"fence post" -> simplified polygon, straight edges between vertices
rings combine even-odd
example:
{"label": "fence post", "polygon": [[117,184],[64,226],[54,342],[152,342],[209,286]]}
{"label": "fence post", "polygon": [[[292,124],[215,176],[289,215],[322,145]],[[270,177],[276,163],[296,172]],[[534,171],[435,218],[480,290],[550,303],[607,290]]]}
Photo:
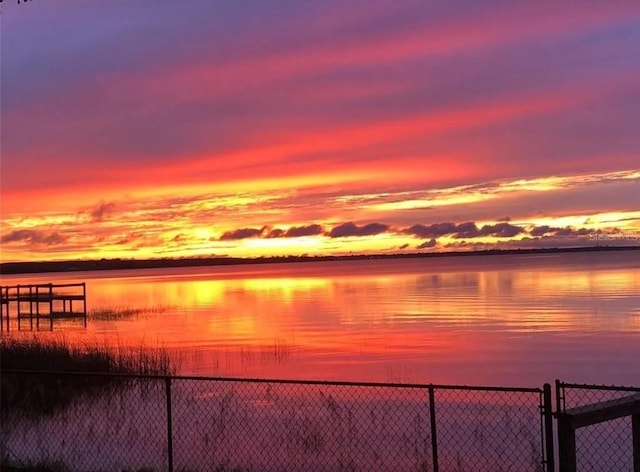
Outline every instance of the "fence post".
{"label": "fence post", "polygon": [[439,472],[438,448],[437,445],[437,434],[435,410],[435,395],[434,388],[433,384],[430,384],[428,390],[429,397],[430,417],[431,434],[432,450],[432,454],[433,472]]}
{"label": "fence post", "polygon": [[640,472],[640,414],[633,414],[632,417],[632,430],[633,458],[634,472]]}
{"label": "fence post", "polygon": [[577,467],[576,454],[575,431],[569,417],[565,415],[565,403],[564,388],[563,384],[560,380],[556,379],[555,383],[556,397],[556,412],[558,435],[559,472],[575,472]]}
{"label": "fence post", "polygon": [[552,399],[551,386],[548,382],[543,385],[543,404],[544,426],[545,431],[544,435],[545,439],[546,468],[546,472],[555,472],[553,424],[553,412]]}
{"label": "fence post", "polygon": [[559,461],[559,472],[576,472],[577,468],[576,446],[575,439],[575,430],[568,415],[562,413],[558,413],[558,439]]}
{"label": "fence post", "polygon": [[560,380],[556,379],[555,381],[556,401],[556,411],[559,415],[559,413],[564,412],[564,396],[561,392],[562,387],[563,388]]}
{"label": "fence post", "polygon": [[165,377],[166,405],[167,427],[167,442],[168,464],[168,472],[173,472],[173,461],[172,420],[172,415],[171,384],[171,377]]}

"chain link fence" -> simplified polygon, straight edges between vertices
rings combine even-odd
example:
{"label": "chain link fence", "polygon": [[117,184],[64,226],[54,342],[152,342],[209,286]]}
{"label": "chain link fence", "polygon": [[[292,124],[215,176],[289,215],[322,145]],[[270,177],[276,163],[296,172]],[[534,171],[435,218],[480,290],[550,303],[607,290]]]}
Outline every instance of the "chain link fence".
{"label": "chain link fence", "polygon": [[2,379],[0,400],[1,408],[0,456],[3,462],[3,468],[58,471],[159,470],[166,470],[168,461],[166,425],[168,420],[163,379],[109,375],[100,375],[12,373],[2,372]]}
{"label": "chain link fence", "polygon": [[0,452],[4,470],[115,471],[214,471],[218,472],[335,471],[427,471],[458,472],[483,470],[536,472],[546,470],[543,413],[543,389],[518,389],[454,386],[296,381],[46,373],[2,371]]}
{"label": "chain link fence", "polygon": [[431,470],[429,413],[426,390],[418,387],[336,385],[332,384],[188,380],[173,381],[173,424],[175,457],[174,464],[177,469],[195,470],[344,471],[375,470],[404,471]]}
{"label": "chain link fence", "polygon": [[[560,455],[569,454],[575,463],[564,467],[568,470],[572,469],[588,472],[634,472],[640,469],[640,388],[633,387],[574,384],[556,381],[557,411],[559,418],[571,417],[576,425],[572,428],[574,435],[567,451],[561,450]],[[634,427],[638,430],[635,433],[636,463],[634,469]],[[613,418],[618,410],[622,416]]]}
{"label": "chain link fence", "polygon": [[437,442],[440,459],[440,470],[453,471],[545,471],[545,464],[543,409],[543,391],[538,389],[525,390],[521,389],[482,389],[475,387],[439,387],[434,390],[434,403],[437,427]]}

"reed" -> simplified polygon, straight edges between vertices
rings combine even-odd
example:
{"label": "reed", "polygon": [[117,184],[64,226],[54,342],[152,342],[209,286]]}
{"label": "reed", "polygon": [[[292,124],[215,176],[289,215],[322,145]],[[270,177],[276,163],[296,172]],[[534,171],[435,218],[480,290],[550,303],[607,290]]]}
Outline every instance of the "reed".
{"label": "reed", "polygon": [[118,345],[82,344],[71,344],[63,338],[42,340],[34,336],[32,339],[5,337],[0,344],[0,369],[102,373],[125,374],[170,375],[174,370],[167,351],[163,349],[151,349],[142,345],[135,348],[129,348]]}
{"label": "reed", "polygon": [[[34,337],[29,339],[4,337],[0,345],[0,389],[2,393],[0,400],[1,418],[13,412],[35,417],[51,415],[61,411],[87,396],[109,394],[136,381],[130,374],[157,375],[171,375],[175,370],[168,353],[165,349],[151,349],[141,346],[134,348],[94,344],[73,345],[64,339],[49,339],[45,340]],[[24,374],[7,372],[7,370],[49,371],[64,372],[82,372],[90,374],[113,374],[111,375],[78,375]]]}
{"label": "reed", "polygon": [[140,317],[140,316],[167,312],[174,307],[169,306],[159,305],[158,306],[140,307],[121,306],[107,307],[93,309],[88,312],[88,318],[90,319],[104,321],[114,321],[131,318]]}

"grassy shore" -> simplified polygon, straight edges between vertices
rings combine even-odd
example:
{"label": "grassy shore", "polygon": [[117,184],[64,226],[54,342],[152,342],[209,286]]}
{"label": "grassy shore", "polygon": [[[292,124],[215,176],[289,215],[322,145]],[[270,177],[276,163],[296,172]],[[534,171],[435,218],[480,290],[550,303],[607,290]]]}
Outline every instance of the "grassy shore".
{"label": "grassy shore", "polygon": [[[0,349],[0,389],[2,393],[0,397],[1,416],[16,413],[35,417],[54,414],[72,405],[82,398],[93,395],[104,395],[130,384],[136,380],[118,374],[168,375],[175,372],[166,349],[150,349],[143,346],[134,349],[120,346],[94,345],[72,345],[64,339],[48,339],[44,340],[34,336],[28,339],[8,337],[1,338]],[[10,373],[6,370],[52,371],[63,372],[83,372],[95,374],[115,374],[110,376],[100,375],[63,375]]]}

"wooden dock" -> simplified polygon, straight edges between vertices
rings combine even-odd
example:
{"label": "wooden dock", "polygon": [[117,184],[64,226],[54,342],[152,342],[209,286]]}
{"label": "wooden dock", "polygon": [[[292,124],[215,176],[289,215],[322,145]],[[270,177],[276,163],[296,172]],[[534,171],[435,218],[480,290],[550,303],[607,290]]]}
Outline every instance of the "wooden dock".
{"label": "wooden dock", "polygon": [[22,322],[28,321],[32,330],[35,322],[36,328],[40,328],[41,319],[48,321],[50,328],[53,329],[53,322],[57,319],[82,319],[86,327],[87,320],[86,297],[86,283],[70,284],[37,284],[6,286],[0,286],[0,329],[9,330],[11,316],[17,317],[19,330]]}

